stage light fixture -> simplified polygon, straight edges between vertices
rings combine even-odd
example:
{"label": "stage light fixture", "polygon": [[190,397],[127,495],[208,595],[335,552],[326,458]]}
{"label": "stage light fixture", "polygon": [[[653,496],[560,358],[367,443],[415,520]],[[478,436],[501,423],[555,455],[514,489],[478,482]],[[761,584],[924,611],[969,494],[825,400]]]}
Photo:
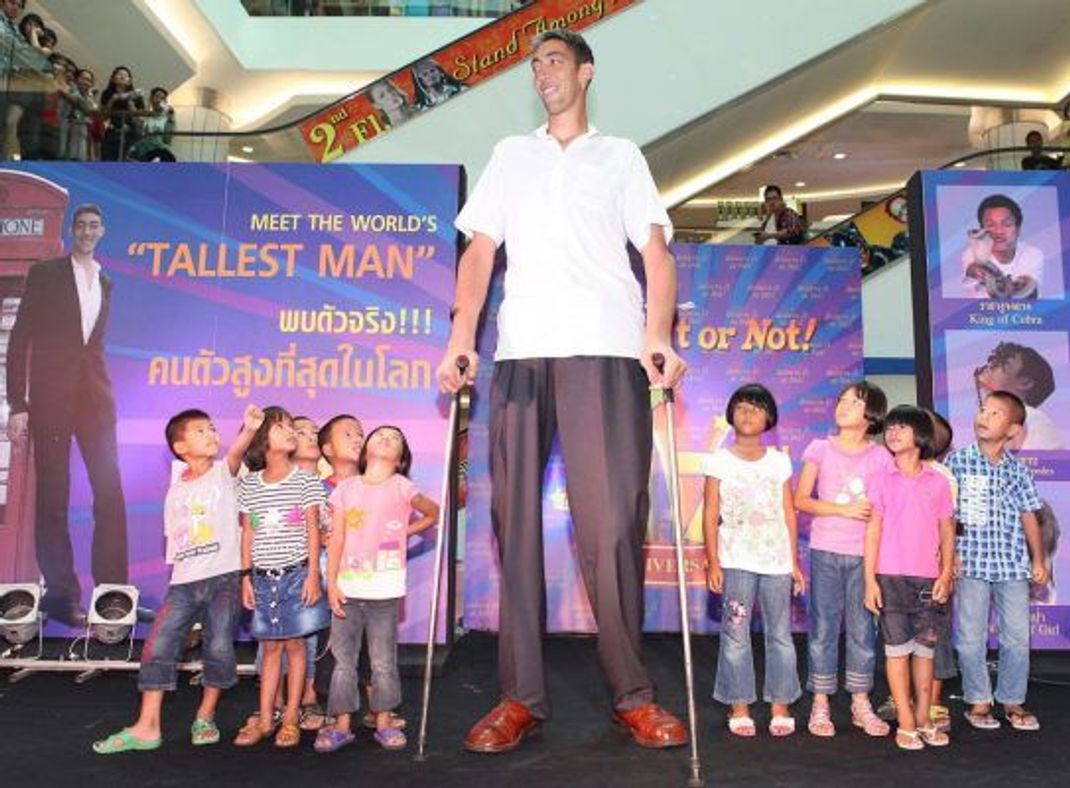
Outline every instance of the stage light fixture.
{"label": "stage light fixture", "polygon": [[837,152],[833,154],[832,158],[836,160],[842,160],[847,158],[848,154],[844,152]]}
{"label": "stage light fixture", "polygon": [[13,647],[2,655],[7,658],[18,653],[25,644],[36,638],[38,642],[38,654],[30,659],[40,657],[43,649],[43,616],[40,609],[40,601],[42,594],[40,585],[33,583],[16,583],[12,584],[0,584],[0,635]]}
{"label": "stage light fixture", "polygon": [[83,655],[88,660],[89,643],[92,638],[105,645],[114,645],[129,639],[128,661],[132,655],[134,639],[133,634],[137,619],[137,607],[139,599],[139,591],[134,585],[102,584],[94,588],[89,609],[87,614],[85,644]]}

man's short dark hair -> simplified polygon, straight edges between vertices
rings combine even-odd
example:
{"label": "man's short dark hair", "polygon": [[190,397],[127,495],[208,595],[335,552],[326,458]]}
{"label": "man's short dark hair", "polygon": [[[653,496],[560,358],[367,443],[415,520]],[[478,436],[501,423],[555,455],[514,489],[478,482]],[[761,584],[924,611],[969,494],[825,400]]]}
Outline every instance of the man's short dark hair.
{"label": "man's short dark hair", "polygon": [[350,414],[345,413],[334,416],[330,419],[320,428],[317,438],[318,445],[322,454],[325,446],[330,442],[333,430],[340,422],[347,420],[351,420],[357,423],[363,434],[363,426],[358,418]]}
{"label": "man's short dark hair", "polygon": [[157,86],[151,89],[149,93],[150,97],[157,93],[162,93],[165,100],[169,95],[169,91],[163,87]]}
{"label": "man's short dark hair", "polygon": [[101,221],[103,224],[104,218],[103,212],[99,205],[91,203],[84,203],[77,206],[74,210],[71,222],[72,226],[82,214],[91,213],[96,215]]}
{"label": "man's short dark hair", "polygon": [[774,192],[783,199],[783,193],[782,188],[775,184],[769,184],[764,187],[762,194],[764,200],[769,196],[770,192]]}
{"label": "man's short dark hair", "polygon": [[977,211],[978,224],[983,226],[984,222],[984,215],[986,211],[1001,208],[1007,209],[1013,216],[1017,227],[1021,227],[1023,220],[1023,213],[1018,203],[1009,197],[1003,194],[993,194],[983,199],[979,205]]}
{"label": "man's short dark hair", "polygon": [[1025,405],[1022,399],[1017,395],[1012,392],[1004,390],[996,390],[989,393],[984,400],[994,399],[1006,405],[1011,412],[1011,422],[1018,425],[1024,425],[1026,420],[1026,414]]}
{"label": "man's short dark hair", "polygon": [[920,459],[929,460],[935,457],[935,433],[933,421],[928,412],[918,407],[910,405],[899,405],[892,409],[885,418],[885,431],[894,426],[905,426],[912,429],[914,436],[914,442],[920,453]]}
{"label": "man's short dark hair", "polygon": [[1018,356],[1021,366],[1019,374],[1029,378],[1032,383],[1032,387],[1019,398],[1032,407],[1039,407],[1055,390],[1054,372],[1049,362],[1034,348],[1011,342],[1000,342],[989,355],[987,364],[1002,367],[1014,356]]}
{"label": "man's short dark hair", "polygon": [[192,421],[201,420],[210,420],[209,414],[199,409],[187,409],[171,417],[165,428],[165,437],[168,447],[174,456],[181,460],[185,460],[175,449],[175,444],[184,438],[186,426]]}
{"label": "man's short dark hair", "polygon": [[1025,138],[1027,144],[1029,140],[1034,137],[1040,138],[1043,143],[1044,138],[1040,131],[1036,130],[1031,130],[1033,131],[1028,132]]}
{"label": "man's short dark hair", "polygon": [[732,394],[726,407],[726,421],[734,427],[733,414],[736,407],[740,404],[750,404],[763,410],[766,415],[766,424],[765,431],[773,429],[778,421],[778,411],[774,396],[766,387],[758,383],[749,383],[739,388]]}
{"label": "man's short dark hair", "polygon": [[577,65],[588,63],[594,65],[594,57],[590,46],[580,34],[566,28],[557,28],[559,29],[548,30],[536,36],[532,43],[532,52],[543,44],[552,41],[559,41],[566,45],[574,55]]}

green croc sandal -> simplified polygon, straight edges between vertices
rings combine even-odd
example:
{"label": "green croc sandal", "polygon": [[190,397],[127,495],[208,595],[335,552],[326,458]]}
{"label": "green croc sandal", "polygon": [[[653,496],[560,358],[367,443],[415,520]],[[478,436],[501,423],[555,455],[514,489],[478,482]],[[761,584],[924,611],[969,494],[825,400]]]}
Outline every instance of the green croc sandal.
{"label": "green croc sandal", "polygon": [[199,746],[217,744],[220,740],[220,732],[213,720],[208,720],[200,718],[196,718],[192,724],[191,729],[191,741],[194,746]]}
{"label": "green croc sandal", "polygon": [[129,727],[93,743],[92,748],[95,753],[102,755],[108,755],[131,751],[149,751],[157,749],[162,745],[162,739],[148,740],[138,739],[131,734]]}

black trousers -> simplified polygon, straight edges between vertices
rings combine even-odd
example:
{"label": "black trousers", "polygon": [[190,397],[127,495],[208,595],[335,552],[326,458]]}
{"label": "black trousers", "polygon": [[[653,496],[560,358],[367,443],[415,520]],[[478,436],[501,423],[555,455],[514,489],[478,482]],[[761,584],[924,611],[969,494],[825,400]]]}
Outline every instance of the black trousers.
{"label": "black trousers", "polygon": [[77,601],[81,596],[69,530],[70,465],[72,438],[76,440],[85,464],[92,491],[94,525],[92,547],[91,572],[95,583],[128,583],[127,523],[124,497],[120,478],[115,420],[109,416],[105,418],[85,397],[80,403],[72,403],[75,412],[69,426],[58,426],[64,420],[50,421],[31,412],[31,427],[36,475],[36,492],[35,541],[37,561],[44,577],[50,599],[64,598]]}
{"label": "black trousers", "polygon": [[652,427],[648,381],[639,361],[623,358],[577,357],[503,361],[495,364],[491,396],[490,439],[492,490],[492,518],[501,560],[499,643],[499,674],[503,696],[522,702],[539,719],[550,715],[542,655],[546,608],[542,522],[542,481],[553,438],[560,429],[570,509],[576,531],[579,564],[598,628],[598,655],[617,709],[625,709],[653,701],[655,691],[640,654],[644,572],[643,538],[649,506],[648,484],[652,446]]}

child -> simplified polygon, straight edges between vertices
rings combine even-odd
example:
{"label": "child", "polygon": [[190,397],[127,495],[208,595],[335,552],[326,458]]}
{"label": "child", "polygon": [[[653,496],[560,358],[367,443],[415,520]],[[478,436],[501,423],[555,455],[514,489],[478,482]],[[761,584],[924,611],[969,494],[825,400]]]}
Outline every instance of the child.
{"label": "child", "polygon": [[165,428],[166,443],[174,455],[187,464],[184,470],[173,478],[164,503],[164,528],[167,542],[166,561],[173,566],[170,587],[142,651],[138,685],[142,694],[140,713],[135,724],[92,744],[97,754],[152,750],[161,746],[161,711],[164,692],[176,689],[176,662],[184,648],[189,630],[195,622],[203,622],[203,696],[190,731],[193,746],[218,743],[220,734],[213,718],[222,691],[238,682],[233,640],[239,613],[241,550],[234,482],[244,453],[265,417],[258,407],[249,404],[244,413],[241,431],[222,463],[216,460],[220,446],[219,436],[207,412],[188,409],[171,418]]}
{"label": "child", "polygon": [[991,713],[993,695],[986,662],[990,600],[995,596],[999,637],[999,666],[995,700],[1003,704],[1006,720],[1017,730],[1034,731],[1040,729],[1036,717],[1024,708],[1029,670],[1029,583],[1045,584],[1049,578],[1036,512],[1042,506],[1028,466],[1007,452],[1005,446],[1016,438],[1025,421],[1025,407],[1020,398],[1009,392],[996,390],[985,397],[974,419],[975,443],[951,453],[946,462],[958,483],[956,516],[962,530],[956,542],[960,560],[955,619],[957,648],[965,701],[972,706],[964,715],[973,728],[995,729],[1001,725]]}
{"label": "child", "polygon": [[751,620],[756,596],[761,607],[766,650],[764,699],[771,704],[770,734],[780,737],[794,734],[795,722],[788,706],[801,695],[796,666],[796,654],[791,632],[791,594],[802,594],[805,582],[797,560],[796,520],[791,491],[791,461],[784,453],[761,445],[761,435],[777,424],[777,406],[770,391],[758,384],[747,384],[732,394],[726,410],[726,419],[735,431],[735,443],[714,453],[708,460],[704,493],[704,527],[710,591],[722,594],[723,612],[714,698],[731,706],[728,728],[736,736],[753,737],[757,732],[748,708],[756,699],[754,667],[751,651]]}
{"label": "child", "polygon": [[323,490],[318,478],[294,466],[291,458],[298,444],[291,416],[281,407],[269,407],[246,453],[245,462],[250,471],[239,486],[238,503],[242,526],[242,604],[253,612],[252,635],[265,644],[261,675],[259,715],[246,721],[234,742],[239,746],[251,746],[271,735],[274,729],[272,714],[280,679],[282,652],[286,652],[288,663],[286,704],[274,742],[277,747],[296,747],[300,739],[298,704],[303,692],[306,667],[305,637],[327,626],[328,609],[322,596],[319,563],[319,508],[323,501]]}
{"label": "child", "polygon": [[[951,493],[947,480],[924,461],[933,458],[933,425],[925,411],[912,406],[898,406],[889,413],[885,422],[885,445],[894,457],[894,465],[875,471],[867,481],[872,509],[864,546],[866,608],[878,616],[885,643],[886,672],[897,712],[896,745],[905,750],[921,750],[925,745],[946,746],[950,739],[933,725],[929,714],[934,648],[941,638],[947,637],[947,604],[953,581],[953,555],[954,535]],[[913,705],[910,698],[911,684],[915,693]]]}
{"label": "child", "polygon": [[[351,714],[359,708],[357,661],[362,639],[366,634],[372,670],[372,684],[368,706],[376,713],[376,741],[385,749],[400,749],[406,745],[405,733],[391,724],[391,710],[401,703],[401,687],[397,669],[396,640],[400,602],[406,591],[406,539],[432,526],[438,518],[438,506],[420,493],[408,476],[412,458],[405,436],[396,427],[384,426],[372,430],[362,448],[358,464],[359,475],[343,480],[331,495],[332,527],[328,566],[328,593],[333,613],[331,647],[336,663],[331,682],[328,712],[337,719],[333,727],[322,729],[315,742],[316,752],[333,752],[352,742]],[[413,510],[421,516],[411,522]]]}
{"label": "child", "polygon": [[803,466],[793,501],[799,510],[813,515],[810,538],[809,674],[806,688],[815,694],[807,729],[819,738],[835,736],[828,696],[837,690],[840,628],[845,623],[846,641],[845,689],[852,694],[851,722],[870,736],[887,736],[890,727],[874,713],[869,697],[873,684],[876,633],[873,620],[864,608],[863,546],[871,508],[865,485],[866,476],[891,462],[887,451],[869,438],[881,433],[888,400],[880,388],[863,381],[845,386],[838,398],[834,414],[837,431],[833,437],[811,441],[802,455]]}
{"label": "child", "polygon": [[992,350],[985,364],[974,372],[979,396],[983,397],[993,391],[1002,390],[1017,395],[1025,405],[1026,420],[1009,446],[1012,450],[1058,450],[1064,448],[1064,441],[1061,429],[1048,414],[1041,410],[1041,406],[1055,390],[1054,372],[1048,361],[1033,348],[1010,342],[1001,342]]}
{"label": "child", "polygon": [[[934,649],[932,686],[930,704],[930,716],[933,723],[939,730],[946,732],[950,730],[951,726],[949,709],[942,703],[943,682],[956,676],[951,636],[940,640]],[[953,430],[946,418],[932,410],[924,409],[932,422],[934,433],[933,443],[934,459],[928,461],[929,466],[942,475],[948,482],[950,486],[952,501],[956,500],[957,492],[957,484],[949,469],[942,463],[951,448],[953,437]],[[893,698],[889,696],[876,713],[883,719],[890,721],[897,719],[897,712]]]}

